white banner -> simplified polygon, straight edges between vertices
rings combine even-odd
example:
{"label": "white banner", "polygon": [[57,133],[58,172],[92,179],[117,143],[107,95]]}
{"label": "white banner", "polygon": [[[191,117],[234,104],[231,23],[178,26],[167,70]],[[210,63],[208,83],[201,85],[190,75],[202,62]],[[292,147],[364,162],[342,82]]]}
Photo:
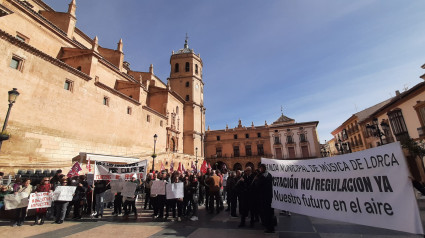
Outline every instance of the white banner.
{"label": "white banner", "polygon": [[409,174],[404,156],[400,147],[400,143],[396,142],[367,150],[333,157],[308,160],[275,160],[262,158],[262,163],[266,164],[268,170],[273,176],[273,194],[272,207],[310,216],[347,222],[419,234],[423,234],[423,229],[416,200],[411,182],[408,178]]}
{"label": "white banner", "polygon": [[6,210],[10,210],[18,208],[27,207],[29,202],[28,196],[30,195],[26,193],[21,192],[23,193],[17,193],[16,195],[12,194],[7,195],[4,197],[5,209]]}
{"label": "white banner", "polygon": [[72,199],[76,189],[76,186],[57,186],[53,194],[53,200],[56,201],[72,201]]}
{"label": "white banner", "polygon": [[151,194],[161,195],[165,195],[166,193],[165,182],[162,180],[154,180],[151,187]]}
{"label": "white banner", "polygon": [[183,182],[178,182],[180,183],[171,183],[166,185],[166,199],[184,198],[184,189]]}
{"label": "white banner", "polygon": [[95,161],[95,180],[118,180],[119,178],[130,179],[135,173],[139,179],[140,178],[146,179],[146,171],[148,164],[147,160],[142,161],[130,164],[114,164],[107,162],[99,161]]}
{"label": "white banner", "polygon": [[39,192],[35,193],[31,193],[30,196],[28,207],[28,209],[45,208],[51,207],[53,199],[53,193],[47,192]]}
{"label": "white banner", "polygon": [[137,186],[137,184],[132,182],[126,182],[123,184],[123,188],[121,194],[124,197],[135,197],[135,193]]}

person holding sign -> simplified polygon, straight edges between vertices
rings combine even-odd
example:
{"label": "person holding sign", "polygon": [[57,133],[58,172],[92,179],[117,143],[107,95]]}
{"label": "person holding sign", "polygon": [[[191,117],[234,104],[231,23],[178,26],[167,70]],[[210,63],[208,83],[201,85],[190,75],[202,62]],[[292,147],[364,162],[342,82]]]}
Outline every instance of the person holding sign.
{"label": "person holding sign", "polygon": [[[125,197],[124,208],[124,216],[127,218],[131,211],[133,211],[136,219],[137,219],[137,214],[138,216],[137,209],[135,204],[136,196],[136,191],[134,190],[132,196],[127,196]],[[130,183],[137,184],[138,186],[137,175],[135,174],[131,177],[131,181],[127,183]],[[133,187],[132,185],[131,187]],[[137,187],[136,185],[135,187]]]}
{"label": "person holding sign", "polygon": [[[30,179],[26,179],[22,182],[24,183],[18,187],[17,188],[14,192],[15,195],[21,194],[23,195],[25,194],[28,198],[32,191],[32,186],[30,185],[31,181]],[[27,214],[27,206],[23,207],[17,208],[15,210],[16,212],[15,221],[13,225],[12,226],[14,227],[23,225],[25,218]]]}
{"label": "person holding sign", "polygon": [[104,205],[104,198],[105,192],[107,189],[107,181],[103,180],[97,180],[95,183],[94,188],[94,192],[95,200],[96,204],[95,205],[96,213],[95,218],[101,218],[103,217]]}
{"label": "person holding sign", "polygon": [[[167,199],[167,205],[168,205],[166,209],[166,218],[170,217],[169,216],[169,212],[171,209],[173,219],[176,219],[176,206],[177,204],[177,208],[178,214],[177,212],[178,218],[177,220],[180,221],[181,219],[182,214],[183,198],[173,198],[171,199]],[[179,183],[181,182],[179,178],[177,173],[173,173],[171,180],[172,183]]]}
{"label": "person holding sign", "polygon": [[[55,201],[54,203],[56,214],[56,218],[55,223],[60,224],[62,224],[65,218],[67,209],[69,202],[70,201]],[[68,185],[67,180],[66,178],[62,178],[60,181],[60,186],[66,186]],[[58,185],[56,188],[56,190],[58,186],[59,187]]]}
{"label": "person holding sign", "polygon": [[9,194],[10,194],[10,191],[9,191],[7,186],[3,185],[0,185],[0,212],[4,210],[4,197]]}
{"label": "person holding sign", "polygon": [[[52,192],[52,187],[50,183],[50,181],[48,177],[44,177],[41,181],[39,185],[37,185],[35,192]],[[47,208],[37,208],[36,210],[36,214],[35,221],[33,225],[43,225],[44,223],[47,211]]]}

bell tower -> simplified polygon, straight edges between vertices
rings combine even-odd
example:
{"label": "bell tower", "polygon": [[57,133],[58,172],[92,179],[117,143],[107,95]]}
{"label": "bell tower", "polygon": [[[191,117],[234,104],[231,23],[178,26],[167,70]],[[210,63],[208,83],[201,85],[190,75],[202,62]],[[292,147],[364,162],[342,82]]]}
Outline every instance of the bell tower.
{"label": "bell tower", "polygon": [[169,81],[171,89],[181,96],[185,102],[184,105],[183,148],[183,153],[191,154],[194,155],[197,147],[198,149],[198,156],[203,157],[204,153],[203,142],[205,131],[205,109],[203,99],[203,92],[204,84],[202,78],[202,72],[203,64],[199,54],[195,54],[193,50],[188,47],[188,37],[186,36],[184,47],[176,52],[173,51],[170,60],[171,69],[170,74]]}

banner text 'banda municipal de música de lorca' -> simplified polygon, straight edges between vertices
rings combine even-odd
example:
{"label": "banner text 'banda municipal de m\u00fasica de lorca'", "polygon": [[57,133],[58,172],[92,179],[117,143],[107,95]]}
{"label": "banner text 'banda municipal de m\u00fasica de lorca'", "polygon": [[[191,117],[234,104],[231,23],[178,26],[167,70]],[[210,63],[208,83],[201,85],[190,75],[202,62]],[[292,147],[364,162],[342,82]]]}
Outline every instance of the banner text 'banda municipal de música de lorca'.
{"label": "banner text 'banda municipal de m\u00fasica de lorca'", "polygon": [[396,142],[367,150],[333,157],[307,160],[278,160],[262,158],[262,163],[266,164],[268,170],[273,176],[273,194],[272,207],[310,216],[347,222],[419,234],[424,234],[417,203],[404,156],[402,152],[400,144]]}

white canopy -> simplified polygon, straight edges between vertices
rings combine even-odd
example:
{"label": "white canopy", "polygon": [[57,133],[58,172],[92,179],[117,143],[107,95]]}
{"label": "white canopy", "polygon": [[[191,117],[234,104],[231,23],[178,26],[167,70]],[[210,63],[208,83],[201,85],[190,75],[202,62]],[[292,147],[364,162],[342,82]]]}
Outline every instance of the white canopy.
{"label": "white canopy", "polygon": [[139,158],[133,157],[128,157],[109,155],[95,154],[80,152],[80,162],[81,164],[84,160],[86,161],[90,160],[91,161],[101,161],[110,162],[129,163],[133,163],[138,162],[141,160]]}

